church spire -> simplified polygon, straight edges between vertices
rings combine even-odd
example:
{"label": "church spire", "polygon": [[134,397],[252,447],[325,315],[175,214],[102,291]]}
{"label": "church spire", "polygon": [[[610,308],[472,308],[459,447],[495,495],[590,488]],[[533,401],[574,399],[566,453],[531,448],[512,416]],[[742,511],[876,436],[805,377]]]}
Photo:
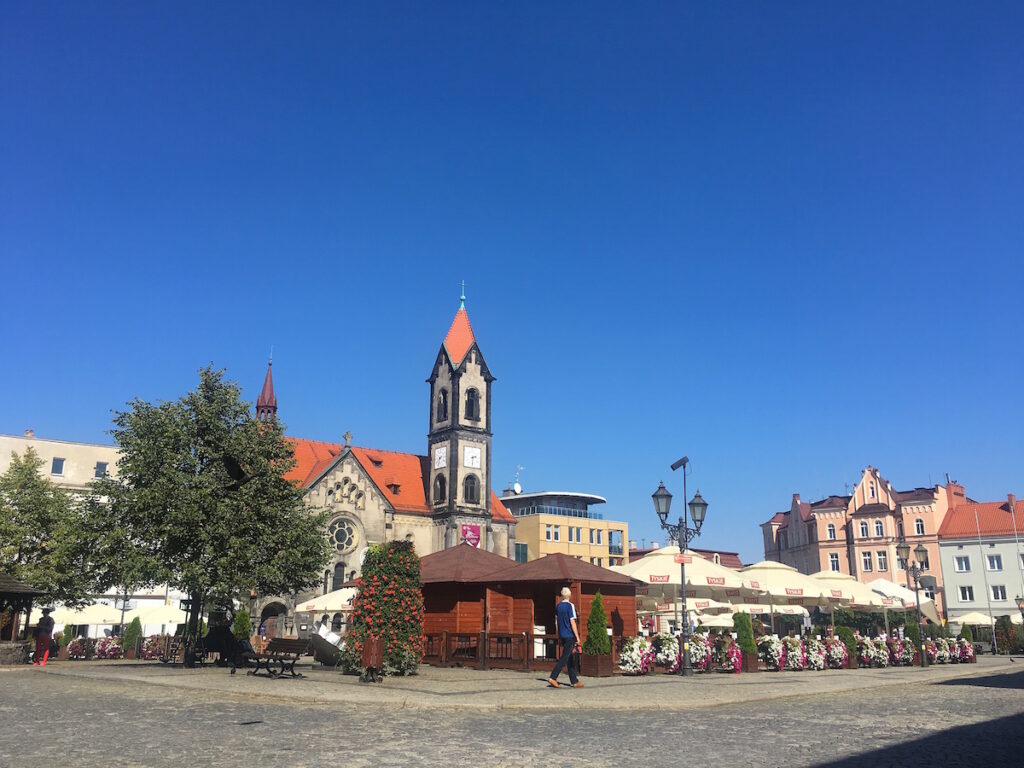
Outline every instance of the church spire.
{"label": "church spire", "polygon": [[257,417],[261,422],[276,417],[277,407],[277,400],[274,390],[272,374],[272,357],[271,355],[262,389],[256,404],[256,411]]}

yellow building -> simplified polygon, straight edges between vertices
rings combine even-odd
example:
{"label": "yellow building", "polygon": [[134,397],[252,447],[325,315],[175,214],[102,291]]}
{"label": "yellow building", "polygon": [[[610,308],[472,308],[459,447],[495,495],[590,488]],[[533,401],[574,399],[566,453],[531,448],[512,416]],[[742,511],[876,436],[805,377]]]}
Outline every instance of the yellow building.
{"label": "yellow building", "polygon": [[628,562],[628,526],[625,522],[605,520],[602,515],[590,511],[590,506],[605,503],[605,498],[591,494],[558,491],[523,493],[509,488],[500,500],[517,520],[515,531],[514,558],[519,562],[526,562],[554,553],[565,553],[599,566],[621,565]]}

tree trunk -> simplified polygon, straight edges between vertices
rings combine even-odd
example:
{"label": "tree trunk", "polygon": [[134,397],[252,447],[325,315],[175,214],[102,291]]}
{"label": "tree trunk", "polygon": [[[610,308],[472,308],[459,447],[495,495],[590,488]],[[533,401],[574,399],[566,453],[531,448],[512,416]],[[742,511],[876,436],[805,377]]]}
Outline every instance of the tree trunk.
{"label": "tree trunk", "polygon": [[184,668],[194,668],[196,664],[195,645],[198,640],[199,620],[202,606],[203,596],[197,592],[192,592],[190,595],[190,607],[187,627],[183,639],[185,643]]}

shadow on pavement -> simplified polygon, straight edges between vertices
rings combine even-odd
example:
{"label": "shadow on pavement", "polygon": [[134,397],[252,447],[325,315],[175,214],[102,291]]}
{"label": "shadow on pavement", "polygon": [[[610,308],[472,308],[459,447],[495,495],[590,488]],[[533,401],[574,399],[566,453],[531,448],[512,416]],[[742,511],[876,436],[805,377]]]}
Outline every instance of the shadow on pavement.
{"label": "shadow on pavement", "polygon": [[943,686],[966,686],[1008,689],[1024,689],[1024,669],[1018,672],[1000,674],[977,677],[956,678],[936,683]]}
{"label": "shadow on pavement", "polygon": [[860,753],[836,760],[817,763],[815,768],[863,768],[867,766],[910,766],[923,764],[943,765],[1019,766],[1024,749],[1024,713],[965,726],[961,726],[900,744]]}

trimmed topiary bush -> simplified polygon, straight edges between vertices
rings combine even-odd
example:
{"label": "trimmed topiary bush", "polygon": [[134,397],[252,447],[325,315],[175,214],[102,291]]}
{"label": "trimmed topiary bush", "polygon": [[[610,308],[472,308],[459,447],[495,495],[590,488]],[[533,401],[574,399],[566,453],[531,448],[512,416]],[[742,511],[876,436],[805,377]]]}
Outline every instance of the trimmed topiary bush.
{"label": "trimmed topiary bush", "polygon": [[920,626],[916,623],[908,623],[904,629],[904,637],[913,641],[916,652],[920,652],[921,641]]}
{"label": "trimmed topiary bush", "polygon": [[858,652],[857,642],[850,627],[838,626],[836,629],[836,634],[847,648],[848,657],[855,657]]}
{"label": "trimmed topiary bush", "polygon": [[593,655],[605,655],[611,653],[611,640],[607,633],[607,617],[603,605],[603,599],[601,593],[597,592],[591,604],[587,624],[587,636],[582,649],[584,654]]}
{"label": "trimmed topiary bush", "polygon": [[359,591],[354,602],[345,649],[342,653],[341,664],[346,671],[367,673],[362,666],[363,647],[368,642],[383,641],[384,674],[414,674],[422,657],[423,647],[422,631],[423,611],[419,560],[410,541],[398,541],[371,546],[367,551],[358,583]]}
{"label": "trimmed topiary bush", "polygon": [[734,615],[734,630],[737,635],[736,641],[742,652],[752,654],[757,654],[757,648],[754,638],[751,620],[749,615],[744,613],[738,613]]}
{"label": "trimmed topiary bush", "polygon": [[970,625],[963,625],[960,633],[960,637],[968,642],[973,642],[973,634]]}
{"label": "trimmed topiary bush", "polygon": [[232,630],[234,637],[240,640],[247,639],[251,636],[251,619],[247,610],[243,608],[236,613],[233,621]]}
{"label": "trimmed topiary bush", "polygon": [[136,616],[127,626],[124,631],[122,646],[123,649],[135,649],[139,640],[142,636],[142,627],[140,619]]}

